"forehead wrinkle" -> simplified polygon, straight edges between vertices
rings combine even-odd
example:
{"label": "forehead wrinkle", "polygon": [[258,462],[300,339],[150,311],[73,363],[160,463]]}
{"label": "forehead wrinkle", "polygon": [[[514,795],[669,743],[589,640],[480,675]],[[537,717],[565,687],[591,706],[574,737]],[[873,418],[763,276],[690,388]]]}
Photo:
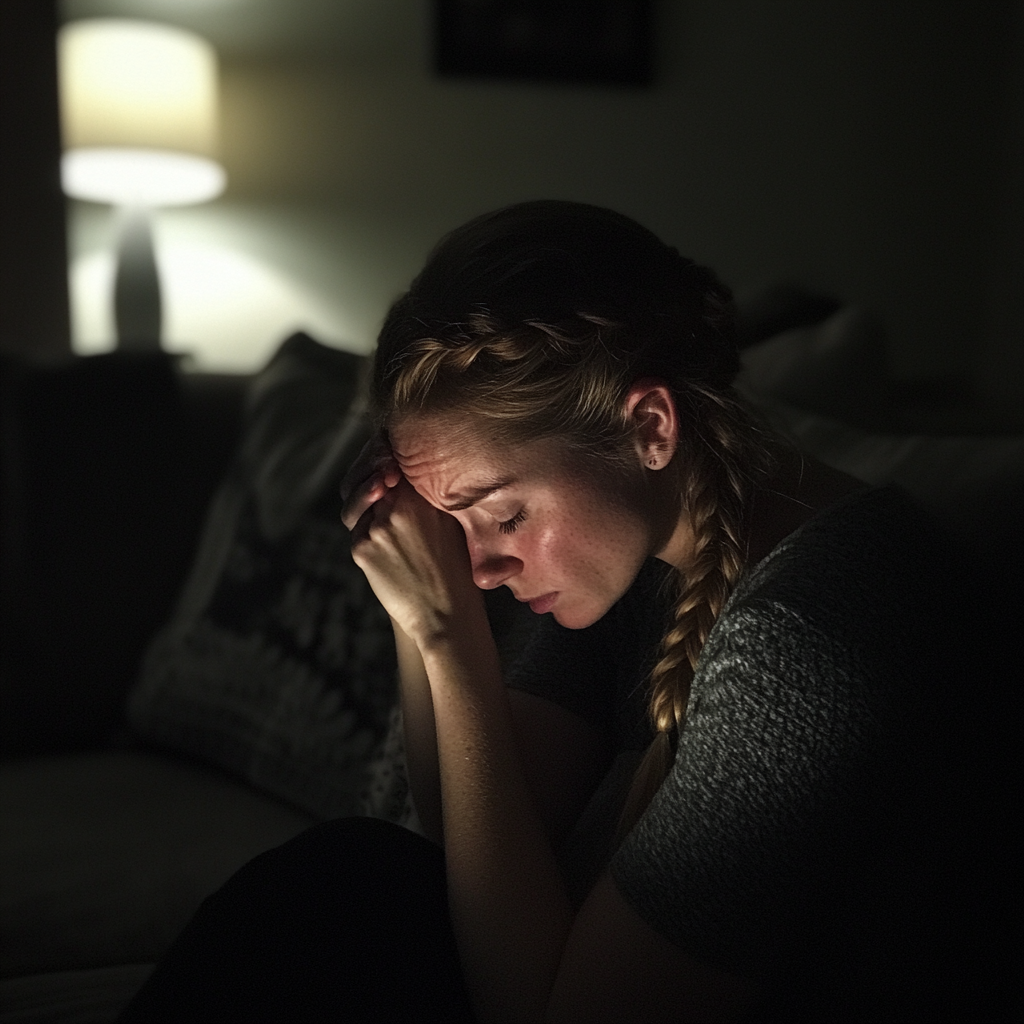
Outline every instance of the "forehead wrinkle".
{"label": "forehead wrinkle", "polygon": [[548,452],[537,452],[532,444],[529,456],[522,448],[498,443],[484,431],[476,430],[477,424],[458,416],[403,417],[388,430],[393,454],[403,472],[416,489],[436,507],[447,512],[463,511],[503,489],[522,482],[523,476],[530,477],[539,456]]}
{"label": "forehead wrinkle", "polygon": [[514,476],[494,471],[495,467],[487,465],[487,459],[482,463],[468,454],[449,450],[448,444],[432,445],[429,438],[414,438],[412,444],[401,449],[393,447],[392,452],[403,474],[423,496],[438,508],[450,512],[466,509],[513,482]]}
{"label": "forehead wrinkle", "polygon": [[464,456],[462,451],[450,444],[450,438],[439,438],[433,434],[408,437],[407,444],[400,448],[391,440],[392,454],[401,467],[414,470],[425,465],[443,466],[447,464],[458,464]]}

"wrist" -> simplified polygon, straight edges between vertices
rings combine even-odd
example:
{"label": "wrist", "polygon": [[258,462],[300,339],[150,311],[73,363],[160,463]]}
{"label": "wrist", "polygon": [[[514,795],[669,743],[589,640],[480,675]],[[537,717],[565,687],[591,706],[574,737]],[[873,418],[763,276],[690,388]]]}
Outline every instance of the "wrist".
{"label": "wrist", "polygon": [[429,628],[421,631],[416,643],[429,675],[435,679],[450,678],[452,665],[462,665],[475,676],[480,672],[500,674],[497,650],[487,617],[481,605],[480,613],[473,615],[459,615],[437,620]]}
{"label": "wrist", "polygon": [[415,634],[415,643],[425,660],[432,657],[443,657],[450,653],[474,648],[484,636],[493,644],[489,622],[485,613],[467,613],[435,614],[427,621],[418,624]]}
{"label": "wrist", "polygon": [[474,637],[483,634],[490,636],[490,626],[481,592],[474,585],[468,593],[455,595],[441,607],[420,607],[404,626],[406,633],[425,658],[431,651],[451,649],[469,641]]}

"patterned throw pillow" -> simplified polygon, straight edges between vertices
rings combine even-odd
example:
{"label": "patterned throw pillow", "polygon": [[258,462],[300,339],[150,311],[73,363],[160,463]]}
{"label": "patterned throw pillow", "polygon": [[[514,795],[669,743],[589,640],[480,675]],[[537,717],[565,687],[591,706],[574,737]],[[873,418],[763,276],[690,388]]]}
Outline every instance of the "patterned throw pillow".
{"label": "patterned throw pillow", "polygon": [[129,702],[129,721],[147,741],[219,766],[262,789],[323,818],[362,813],[407,821],[410,815],[395,689],[395,655],[389,619],[351,558],[349,536],[339,518],[338,481],[368,436],[359,386],[365,359],[322,346],[301,333],[287,340],[250,387],[242,446],[210,509],[196,560],[172,620],[151,642]]}

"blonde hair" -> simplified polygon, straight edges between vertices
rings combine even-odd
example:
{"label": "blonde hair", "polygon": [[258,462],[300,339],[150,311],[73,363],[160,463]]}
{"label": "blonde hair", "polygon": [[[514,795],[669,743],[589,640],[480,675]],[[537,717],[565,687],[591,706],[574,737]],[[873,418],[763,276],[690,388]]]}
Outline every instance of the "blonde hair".
{"label": "blonde hair", "polygon": [[632,428],[625,413],[628,390],[641,377],[661,380],[671,388],[680,421],[676,466],[681,511],[687,516],[695,539],[691,563],[679,580],[673,616],[650,680],[649,712],[657,737],[639,771],[619,828],[622,835],[641,813],[671,764],[673,741],[683,723],[690,687],[702,648],[745,564],[751,494],[771,469],[771,440],[731,387],[738,367],[730,294],[710,270],[684,258],[644,228],[620,214],[583,204],[542,202],[513,206],[470,222],[442,240],[407,293],[394,304],[381,330],[372,379],[372,398],[382,428],[407,415],[459,411],[495,442],[513,444],[554,437],[597,473],[639,473]]}

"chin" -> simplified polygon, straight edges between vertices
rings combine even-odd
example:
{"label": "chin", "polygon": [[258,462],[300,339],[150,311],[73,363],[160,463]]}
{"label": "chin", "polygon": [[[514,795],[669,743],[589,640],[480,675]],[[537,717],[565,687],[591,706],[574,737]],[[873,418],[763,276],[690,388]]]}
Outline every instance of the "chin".
{"label": "chin", "polygon": [[597,607],[592,605],[585,608],[576,607],[560,608],[556,607],[551,611],[556,622],[563,627],[569,629],[585,629],[598,621],[606,614],[610,607]]}
{"label": "chin", "polygon": [[604,617],[629,589],[639,572],[639,566],[635,574],[618,581],[608,581],[608,585],[599,588],[585,589],[582,595],[573,600],[569,599],[568,595],[571,591],[562,592],[559,599],[551,609],[551,613],[559,625],[569,629],[583,629],[591,626]]}

